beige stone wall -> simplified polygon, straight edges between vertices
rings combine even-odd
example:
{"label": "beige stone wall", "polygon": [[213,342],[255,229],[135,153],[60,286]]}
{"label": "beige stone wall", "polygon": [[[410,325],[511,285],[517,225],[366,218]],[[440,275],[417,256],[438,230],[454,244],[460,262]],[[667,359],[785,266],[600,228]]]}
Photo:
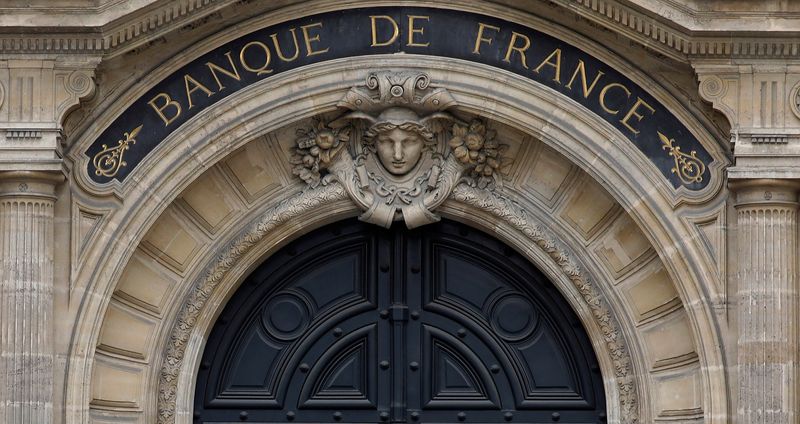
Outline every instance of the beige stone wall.
{"label": "beige stone wall", "polygon": [[[141,413],[143,406],[153,401],[159,387],[161,351],[175,328],[171,317],[180,313],[180,299],[188,297],[202,266],[223,254],[249,217],[267,215],[284,199],[289,199],[302,189],[290,174],[287,160],[296,128],[310,124],[304,121],[251,141],[194,180],[152,224],[123,271],[101,324],[92,377],[92,417],[100,423],[128,417],[147,423],[147,414]],[[692,420],[703,416],[702,378],[699,357],[687,314],[675,284],[647,238],[613,197],[580,168],[549,147],[519,131],[495,123],[500,138],[512,145],[510,155],[518,158],[508,176],[508,198],[516,202],[548,228],[559,243],[568,243],[574,255],[581,259],[608,308],[619,324],[614,333],[634,355],[629,371],[639,387],[641,408],[649,421],[658,418]],[[607,373],[613,375],[614,358],[609,357],[603,335],[586,302],[542,254],[531,247],[528,239],[500,218],[489,216],[486,211],[453,199],[441,209],[448,216],[494,232],[528,255],[544,269],[549,269],[587,323]],[[352,206],[322,220],[301,225],[295,220],[288,221],[277,235],[267,235],[249,259],[238,265],[240,272],[252,268],[287,239],[338,217],[355,214]],[[207,334],[216,315],[243,276],[238,275],[217,289],[198,321],[197,335]],[[184,372],[193,375],[201,350],[187,351]],[[191,405],[178,403],[178,417],[188,417]],[[619,396],[617,387],[609,384],[610,403]],[[343,202],[339,201],[317,206],[322,211]],[[190,393],[191,386],[178,389]]]}
{"label": "beige stone wall", "polygon": [[[581,112],[556,103],[550,94],[509,76],[498,82],[492,71],[456,67],[448,60],[384,58],[381,65],[395,69],[425,69],[434,81],[442,81],[467,113],[490,113],[492,124],[512,146],[510,157],[514,157],[504,194],[552,234],[550,238],[577,257],[605,306],[601,309],[618,324],[608,335],[594,317],[592,306],[543,248],[513,225],[513,216],[492,216],[491,212],[455,199],[443,205],[442,213],[494,232],[526,253],[556,281],[586,321],[609,376],[615,376],[615,360],[607,350],[608,337],[622,341],[630,356],[627,372],[635,382],[637,406],[644,420],[707,420],[716,414],[708,413],[707,386],[725,385],[721,367],[703,361],[721,361],[721,351],[704,352],[702,344],[718,345],[703,302],[691,301],[695,289],[718,291],[722,242],[720,209],[695,198],[682,201],[697,204],[675,216],[674,208],[681,194],[631,184],[630,171],[642,172],[633,179],[648,180],[657,170],[641,166],[627,144],[613,142],[606,127]],[[301,187],[288,171],[287,154],[297,123],[285,127],[285,117],[328,112],[344,91],[363,78],[369,59],[363,63],[327,64],[304,73],[303,90],[293,86],[291,74],[214,110],[217,121],[200,120],[185,129],[179,150],[167,150],[136,186],[123,187],[122,196],[142,199],[138,217],[129,213],[118,221],[117,234],[133,233],[127,228],[142,228],[133,239],[113,245],[122,261],[109,263],[107,256],[87,253],[112,276],[96,282],[113,294],[108,305],[97,304],[105,319],[86,321],[95,329],[84,332],[96,350],[83,362],[91,371],[88,416],[103,423],[124,417],[146,421],[160,404],[157,395],[163,380],[163,354],[181,314],[181,300],[191,296],[191,288],[203,280],[203,270],[227,253],[225,249],[248,222],[269,218],[281,200],[295,198]],[[205,334],[226,297],[230,295],[246,272],[292,235],[337,217],[354,215],[353,205],[336,198],[318,206],[325,220],[304,226],[286,223],[241,256],[204,305],[184,347],[175,402],[177,418],[189,419],[192,377]],[[715,282],[710,288],[688,281],[684,259],[696,256],[704,259],[698,265],[709,267],[704,279]],[[274,99],[285,99],[286,104],[247,118],[264,124],[258,129],[241,127],[238,117],[250,108],[275,103]],[[222,150],[204,142],[211,125],[230,129],[216,132],[236,151]],[[516,107],[485,95],[511,87],[525,94],[516,98]],[[607,385],[613,416],[620,421],[619,388],[611,377]],[[532,101],[549,102],[561,112],[542,116],[525,110]],[[685,235],[665,236],[667,222],[678,223]],[[181,176],[165,186],[159,171]],[[89,246],[104,245],[100,233],[93,233]],[[616,166],[619,157],[630,157],[630,165]],[[562,131],[561,119],[577,131]],[[265,132],[248,143],[253,130]],[[153,288],[142,291],[146,279]],[[188,161],[184,149],[195,153]],[[540,104],[535,110],[554,110]]]}
{"label": "beige stone wall", "polygon": [[[225,302],[250,269],[289,240],[316,227],[360,212],[337,185],[317,192],[305,191],[286,163],[295,130],[317,114],[335,114],[335,104],[350,87],[361,84],[368,69],[418,70],[452,93],[463,116],[481,116],[512,147],[503,190],[487,198],[462,186],[440,208],[441,215],[490,231],[528,257],[552,279],[576,311],[590,335],[605,378],[610,422],[626,422],[635,411],[640,422],[791,423],[797,421],[797,207],[800,130],[798,11],[788,2],[753,10],[752,3],[692,1],[555,0],[551,2],[455,1],[440,4],[522,22],[578,46],[629,76],[670,109],[716,157],[710,187],[697,194],[672,189],[650,163],[614,129],[569,100],[517,76],[483,66],[439,58],[390,56],[325,62],[268,79],[212,107],[168,138],[124,183],[100,188],[86,179],[84,150],[127,104],[173,70],[242,33],[304,13],[375,4],[423,4],[413,1],[296,2],[170,1],[67,1],[58,8],[0,4],[0,9],[0,92],[0,374],[0,422],[106,423],[119,422],[155,423],[166,410],[181,423],[190,423],[194,372],[206,335]],[[41,336],[38,344],[18,343],[34,334]],[[205,270],[221,269],[218,279],[209,280]],[[205,284],[211,290],[199,297],[196,288]],[[59,31],[31,29],[57,26]]]}

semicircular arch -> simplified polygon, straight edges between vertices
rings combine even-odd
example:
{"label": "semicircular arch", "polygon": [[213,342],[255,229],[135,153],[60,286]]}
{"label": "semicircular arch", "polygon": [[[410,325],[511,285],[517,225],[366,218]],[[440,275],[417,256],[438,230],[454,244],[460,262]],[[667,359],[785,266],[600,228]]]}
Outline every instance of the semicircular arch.
{"label": "semicircular arch", "polygon": [[[294,121],[332,111],[346,89],[363,81],[364,70],[379,61],[382,69],[418,69],[429,73],[432,80],[451,91],[464,112],[483,116],[532,136],[587,174],[586,181],[597,182],[630,221],[611,225],[619,235],[640,234],[648,254],[657,257],[683,308],[668,299],[665,316],[685,308],[686,318],[675,319],[674,331],[688,329],[692,348],[657,366],[666,384],[688,384],[704,398],[699,406],[690,402],[680,408],[664,408],[660,413],[649,399],[646,414],[726,416],[721,352],[716,349],[719,329],[710,305],[722,297],[712,285],[702,283],[716,273],[695,258],[706,257],[700,245],[684,241],[697,238],[686,221],[675,212],[677,196],[664,186],[662,178],[614,128],[553,91],[512,74],[481,65],[424,56],[405,57],[381,56],[325,62],[267,79],[210,108],[182,126],[180,133],[170,136],[121,191],[127,211],[109,212],[103,225],[115,230],[100,232],[86,253],[76,281],[93,295],[80,306],[81,326],[76,332],[76,346],[101,346],[114,295],[127,274],[126,265],[137,259],[136,248],[154,232],[175,222],[174,202],[209,169],[215,169],[246,146],[250,140],[270,134]],[[274,186],[250,194],[246,186],[236,202],[244,204],[263,195],[275,200],[297,190],[286,173],[274,176]],[[199,250],[187,253],[188,262],[166,261],[165,272],[180,271],[185,290],[190,269],[210,262]],[[75,355],[71,363],[69,378],[83,380],[97,372],[93,354]],[[71,405],[92,405],[109,410],[126,406],[85,392],[69,395]],[[597,281],[614,281],[620,274],[607,264],[597,266]],[[621,313],[635,308],[620,295],[613,295],[610,308]],[[646,359],[646,347],[639,347],[641,374],[646,375],[659,360]],[[197,246],[212,244],[213,232],[207,228],[198,232]],[[534,195],[520,191],[519,204],[543,203]],[[696,367],[699,373],[685,379],[672,369]],[[637,333],[636,324],[622,326],[644,346],[646,337]],[[175,317],[158,313],[147,319],[167,322]],[[150,244],[150,257],[160,256],[156,242]],[[575,241],[577,253],[587,251],[587,243]],[[231,182],[230,171],[217,171],[224,181]],[[630,275],[634,274],[647,266],[636,265]],[[126,355],[124,348],[109,356]],[[153,401],[140,400],[136,409]],[[118,207],[110,202],[105,206],[109,211]],[[515,96],[496,95],[512,90]],[[113,372],[97,379],[115,378]],[[480,216],[479,212],[470,212],[462,216]],[[252,211],[235,215],[242,219]],[[182,298],[173,291],[173,301]]]}

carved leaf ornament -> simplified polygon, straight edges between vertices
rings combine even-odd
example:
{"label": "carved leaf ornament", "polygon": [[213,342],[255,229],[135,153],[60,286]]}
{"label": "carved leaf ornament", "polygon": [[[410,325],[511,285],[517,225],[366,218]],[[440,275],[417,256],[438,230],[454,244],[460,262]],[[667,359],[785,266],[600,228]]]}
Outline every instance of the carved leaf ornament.
{"label": "carved leaf ornament", "polygon": [[[350,198],[362,211],[361,220],[386,227],[401,219],[410,229],[438,221],[435,209],[448,198],[483,209],[518,230],[550,256],[574,284],[591,309],[593,317],[602,331],[606,347],[614,364],[614,375],[618,390],[622,424],[640,423],[638,399],[630,356],[619,325],[602,293],[584,272],[569,251],[520,208],[500,193],[505,149],[483,120],[475,119],[465,122],[446,111],[457,103],[445,89],[431,87],[428,75],[418,72],[373,72],[367,77],[365,86],[352,88],[337,105],[347,112],[331,122],[318,120],[310,127],[298,131],[290,160],[293,172],[306,183],[306,190],[288,199],[269,211],[226,248],[224,254],[199,277],[177,317],[161,366],[158,399],[158,424],[175,423],[178,382],[188,342],[198,317],[215,288],[238,259],[271,230],[325,203]],[[699,181],[705,168],[692,152],[687,155],[669,139],[659,133],[665,148],[675,160],[674,171],[687,181]],[[111,175],[124,164],[122,156],[128,145],[136,142],[137,127],[114,147],[105,149],[94,159],[98,168]]]}
{"label": "carved leaf ornament", "polygon": [[[464,182],[474,187],[491,190],[502,186],[501,168],[505,147],[496,138],[496,131],[488,130],[484,121],[473,118],[468,124],[446,111],[457,103],[444,88],[432,88],[427,74],[417,72],[373,72],[367,77],[365,86],[352,88],[337,105],[350,111],[331,122],[317,121],[315,126],[298,130],[295,146],[292,151],[293,173],[302,179],[312,189],[335,180],[343,184],[351,197],[364,211],[361,220],[388,227],[395,221],[402,220],[411,228],[440,220],[433,211],[449,194],[458,183]],[[359,133],[360,138],[350,137]],[[358,127],[363,131],[352,131]]]}

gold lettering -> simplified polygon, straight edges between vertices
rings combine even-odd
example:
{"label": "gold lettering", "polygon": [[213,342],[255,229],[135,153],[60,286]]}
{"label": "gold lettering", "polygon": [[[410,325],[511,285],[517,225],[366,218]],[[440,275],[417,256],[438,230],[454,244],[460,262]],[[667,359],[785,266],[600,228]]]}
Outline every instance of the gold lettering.
{"label": "gold lettering", "polygon": [[[512,32],[512,36],[507,49],[505,57],[503,61],[510,63],[510,59],[512,52],[516,51],[520,54],[521,62],[524,68],[528,69],[528,66],[526,62],[526,57],[524,52],[530,47],[531,43],[530,38],[522,34],[516,32]],[[524,41],[524,45],[521,47],[516,47],[516,42],[518,38],[522,38]]]}
{"label": "gold lettering", "polygon": [[627,97],[629,98],[631,94],[630,90],[627,89],[624,85],[617,83],[612,83],[605,86],[601,91],[599,95],[599,102],[602,108],[608,113],[615,115],[620,111],[616,110],[609,109],[606,105],[605,101],[605,97],[607,93],[611,88],[618,87],[625,91]]}
{"label": "gold lettering", "polygon": [[[195,91],[200,90],[207,94],[208,98],[209,97],[214,94],[214,93],[202,84],[186,73],[184,76],[185,84],[186,95],[188,100],[189,108],[190,109],[194,106],[192,100],[191,94]],[[194,86],[190,88],[190,82]]]}
{"label": "gold lettering", "polygon": [[[269,69],[267,69],[271,61],[271,54],[269,48],[263,43],[257,41],[253,41],[248,43],[241,49],[239,57],[241,63],[244,69],[250,72],[254,72],[258,75],[267,74],[274,72]],[[248,64],[245,60],[245,53],[247,49],[254,46],[257,46],[264,50],[265,57],[265,61],[262,67],[253,67]]]}
{"label": "gold lettering", "polygon": [[304,40],[307,53],[307,57],[328,52],[330,48],[326,48],[322,50],[313,50],[312,42],[320,42],[320,35],[318,34],[311,36],[309,30],[316,27],[322,28],[324,26],[320,21],[316,23],[301,26],[301,30],[303,33]]}
{"label": "gold lettering", "polygon": [[482,42],[486,42],[487,44],[491,45],[492,41],[492,38],[484,38],[483,35],[484,29],[487,28],[497,31],[500,31],[500,28],[498,27],[482,23],[479,23],[479,25],[476,40],[474,45],[473,54],[480,54],[480,46]]}
{"label": "gold lettering", "polygon": [[[155,111],[164,122],[166,127],[172,122],[179,117],[182,111],[182,108],[179,102],[172,100],[168,94],[162,92],[153,97],[148,103]],[[173,116],[168,118],[164,113],[164,110],[171,106],[174,107],[176,112]],[[156,100],[160,98],[165,102],[160,106],[156,106]]]}
{"label": "gold lettering", "polygon": [[637,100],[625,116],[620,122],[627,128],[635,134],[639,134],[640,131],[633,128],[627,121],[633,116],[637,118],[637,121],[640,121],[645,117],[636,111],[639,106],[643,106],[649,110],[653,115],[655,112],[654,108],[647,103],[643,100],[637,96]]}
{"label": "gold lettering", "polygon": [[289,32],[291,33],[294,45],[294,54],[290,59],[284,56],[278,40],[277,38],[277,34],[271,34],[270,37],[273,41],[277,56],[284,62],[290,62],[298,58],[300,53],[299,50],[298,41],[296,35],[296,28],[290,28]]}
{"label": "gold lettering", "polygon": [[586,76],[585,65],[583,61],[580,59],[578,65],[569,82],[566,86],[567,89],[572,89],[572,85],[579,72],[580,73],[584,99],[587,98],[599,80],[604,73],[599,70],[591,85],[587,86],[587,80]]}
{"label": "gold lettering", "polygon": [[[385,15],[377,15],[373,16],[370,16],[371,21],[372,35],[372,42],[371,47],[387,46],[391,44],[396,41],[399,36],[399,27],[396,21],[392,17]],[[391,38],[387,41],[379,43],[377,39],[377,19],[381,19],[386,20],[390,22],[393,28],[393,34]]]}
{"label": "gold lettering", "polygon": [[408,15],[408,31],[409,29],[408,37],[408,41],[407,46],[422,47],[427,47],[431,44],[429,42],[423,43],[418,43],[414,42],[414,35],[417,34],[424,35],[424,28],[417,28],[414,26],[415,20],[419,19],[423,19],[429,22],[429,16]]}
{"label": "gold lettering", "polygon": [[218,85],[219,90],[226,88],[221,82],[217,73],[217,71],[237,81],[241,80],[240,76],[232,58],[231,57],[231,52],[229,51],[225,53],[226,58],[227,57],[232,70],[232,72],[219,66],[211,62],[207,62],[206,65],[210,70],[213,77]]}
{"label": "gold lettering", "polygon": [[[539,73],[544,66],[550,66],[554,68],[555,74],[554,81],[560,84],[560,75],[561,53],[561,49],[557,48],[536,68],[535,67],[534,72]],[[555,63],[550,61],[555,57]]]}

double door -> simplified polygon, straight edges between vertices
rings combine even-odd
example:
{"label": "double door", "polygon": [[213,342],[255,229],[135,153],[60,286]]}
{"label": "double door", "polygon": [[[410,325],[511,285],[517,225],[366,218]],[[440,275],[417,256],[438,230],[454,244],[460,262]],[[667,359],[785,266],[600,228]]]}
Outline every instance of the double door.
{"label": "double door", "polygon": [[604,421],[605,403],[601,377],[587,337],[574,314],[554,287],[520,255],[487,235],[449,221],[413,231],[401,228],[386,230],[354,221],[336,224],[301,238],[271,257],[248,278],[227,305],[210,337],[200,367],[195,403],[195,417],[197,422],[439,422],[553,422],[588,423]]}

